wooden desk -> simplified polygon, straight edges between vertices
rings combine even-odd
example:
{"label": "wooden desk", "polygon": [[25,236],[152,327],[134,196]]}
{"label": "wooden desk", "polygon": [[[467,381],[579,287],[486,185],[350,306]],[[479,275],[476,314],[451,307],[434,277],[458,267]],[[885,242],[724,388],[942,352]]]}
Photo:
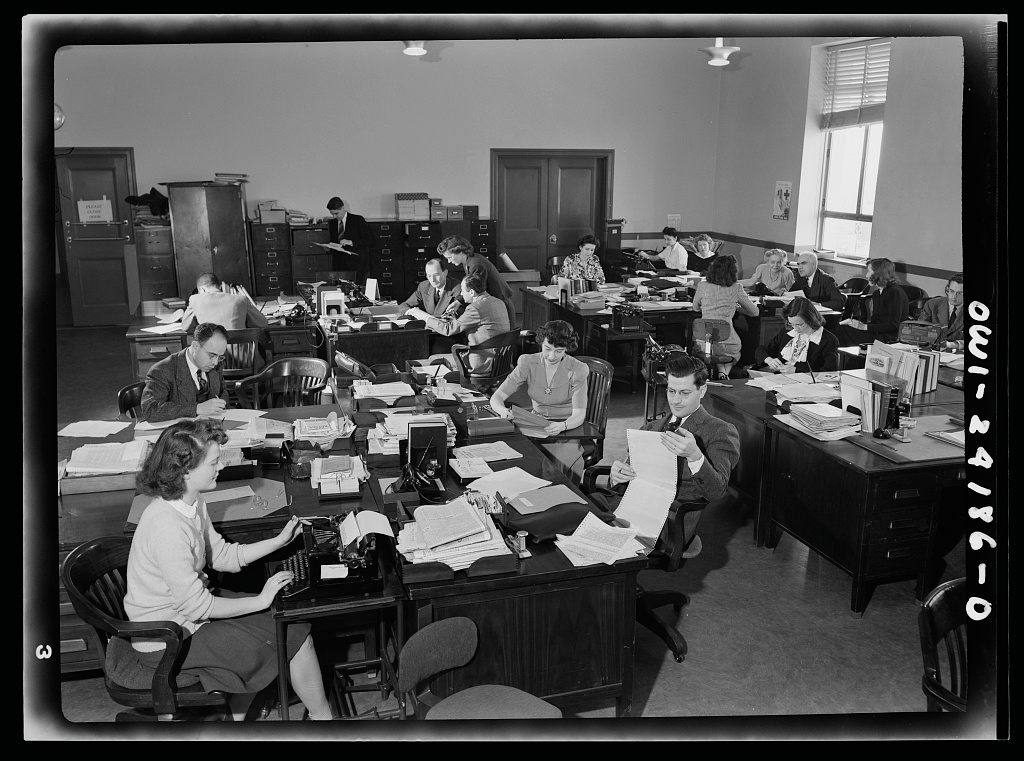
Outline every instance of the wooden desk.
{"label": "wooden desk", "polygon": [[405,359],[417,359],[429,357],[431,337],[437,334],[428,329],[394,330],[389,329],[370,332],[339,332],[332,340],[332,349],[329,360],[333,364],[334,350],[342,351],[367,365],[382,363],[392,363],[403,368]]}

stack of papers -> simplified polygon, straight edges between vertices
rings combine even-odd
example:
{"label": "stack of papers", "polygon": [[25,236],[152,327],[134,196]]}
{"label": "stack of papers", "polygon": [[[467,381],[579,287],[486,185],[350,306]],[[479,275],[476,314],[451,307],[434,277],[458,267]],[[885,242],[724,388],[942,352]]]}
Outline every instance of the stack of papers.
{"label": "stack of papers", "polygon": [[323,490],[325,483],[329,481],[350,480],[356,481],[355,490],[358,491],[358,482],[367,478],[369,474],[361,458],[344,455],[334,455],[323,458],[318,458],[311,461],[311,487],[316,488],[319,484]]}
{"label": "stack of papers", "polygon": [[794,383],[780,386],[774,389],[780,401],[801,402],[825,402],[841,398],[841,393],[836,386],[825,383]]}
{"label": "stack of papers", "polygon": [[367,433],[368,452],[372,454],[399,454],[399,442],[408,438],[408,431],[410,423],[440,423],[445,425],[447,429],[447,444],[449,448],[454,446],[457,430],[451,417],[446,413],[413,414],[409,411],[400,411],[380,410],[385,417],[385,421],[377,425]]}
{"label": "stack of papers", "polygon": [[414,396],[415,392],[411,385],[405,382],[396,382],[377,384],[371,384],[354,382],[352,386],[352,395],[354,399],[376,398],[381,400],[390,406],[394,404],[395,400],[403,396]]}
{"label": "stack of papers", "polygon": [[488,462],[502,461],[502,460],[522,458],[522,454],[503,441],[476,444],[460,447],[452,450],[455,455],[460,458],[480,458]]}
{"label": "stack of papers", "polygon": [[107,436],[120,431],[130,425],[129,422],[94,421],[89,420],[85,421],[79,421],[66,426],[58,432],[58,436],[73,437],[97,438]]}
{"label": "stack of papers", "polygon": [[609,565],[620,559],[630,558],[648,549],[636,539],[636,529],[607,526],[592,513],[589,512],[571,536],[558,535],[554,544],[575,567],[604,563]]}
{"label": "stack of papers", "polygon": [[[346,417],[339,417],[336,412],[332,412],[325,418],[319,418],[297,419],[294,423],[294,435],[296,440],[302,439],[326,446],[333,446],[334,439],[350,435],[355,427],[354,423]],[[263,439],[266,435],[266,426],[264,420],[254,420],[249,427],[263,423]]]}
{"label": "stack of papers", "polygon": [[817,403],[810,404],[797,404],[792,406],[790,412],[795,419],[807,428],[815,432],[835,431],[844,428],[851,428],[855,431],[859,431],[860,423],[860,417],[844,411],[829,404]]}
{"label": "stack of papers", "polygon": [[67,474],[80,476],[89,475],[130,473],[139,471],[149,451],[149,442],[144,440],[136,440],[131,442],[119,443],[87,444],[74,450],[65,468]]}
{"label": "stack of papers", "polygon": [[519,467],[513,467],[478,478],[473,484],[473,490],[486,494],[493,497],[498,493],[507,501],[512,499],[522,493],[550,485],[551,482],[532,475]]}
{"label": "stack of papers", "polygon": [[796,384],[810,384],[833,383],[839,382],[839,373],[826,371],[813,373],[777,373],[754,370],[748,370],[750,377],[746,385],[754,386],[766,390],[775,390],[781,386]]}
{"label": "stack of papers", "polygon": [[944,442],[958,447],[961,449],[965,449],[965,429],[950,431],[940,431],[926,432],[926,435]]}
{"label": "stack of papers", "polygon": [[512,554],[500,533],[488,516],[481,510],[472,505],[463,496],[443,505],[421,505],[415,512],[416,521],[405,524],[398,535],[397,550],[411,563],[441,562],[455,570],[466,568],[479,558]]}
{"label": "stack of papers", "polygon": [[477,457],[469,458],[453,458],[449,459],[448,464],[461,479],[479,478],[490,474],[494,472],[485,459]]}
{"label": "stack of papers", "polygon": [[772,416],[780,422],[817,440],[822,441],[833,441],[848,437],[852,437],[857,435],[862,432],[860,426],[850,427],[842,427],[834,430],[826,431],[815,431],[807,427],[803,424],[793,414],[777,414]]}

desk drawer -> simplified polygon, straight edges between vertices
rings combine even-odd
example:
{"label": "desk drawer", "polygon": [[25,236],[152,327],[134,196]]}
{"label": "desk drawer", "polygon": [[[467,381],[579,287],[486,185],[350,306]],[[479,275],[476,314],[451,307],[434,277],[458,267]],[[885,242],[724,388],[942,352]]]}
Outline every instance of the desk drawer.
{"label": "desk drawer", "polygon": [[145,256],[139,255],[138,260],[139,278],[141,283],[164,281],[168,282],[177,280],[173,255]]}
{"label": "desk drawer", "polygon": [[930,509],[922,505],[920,508],[889,512],[873,516],[867,527],[867,531],[869,542],[896,542],[927,538],[930,529],[931,519]]}
{"label": "desk drawer", "polygon": [[938,474],[897,475],[879,477],[875,482],[875,491],[873,497],[874,512],[895,509],[934,502],[938,498],[939,492]]}
{"label": "desk drawer", "polygon": [[275,357],[280,354],[298,354],[311,355],[313,344],[309,329],[299,329],[294,331],[280,331],[276,330],[270,331],[271,350]]}
{"label": "desk drawer", "polygon": [[289,248],[290,231],[287,224],[252,224],[252,242],[254,251],[281,250],[286,252]]}
{"label": "desk drawer", "polygon": [[170,227],[155,229],[137,228],[135,230],[137,250],[139,255],[169,254],[173,253],[173,247]]}
{"label": "desk drawer", "polygon": [[292,266],[293,274],[298,278],[302,274],[311,274],[317,271],[330,270],[332,266],[332,254],[320,254],[314,255],[292,256]]}
{"label": "desk drawer", "polygon": [[928,541],[926,537],[909,541],[893,542],[872,542],[868,545],[866,575],[872,577],[899,575],[911,575],[919,572],[926,566]]}
{"label": "desk drawer", "polygon": [[255,279],[255,289],[256,295],[263,296],[276,296],[283,292],[286,293],[291,290],[291,278],[290,271],[287,270],[281,275],[257,273]]}
{"label": "desk drawer", "polygon": [[141,361],[147,360],[156,361],[161,360],[169,355],[183,349],[181,336],[176,338],[142,339],[135,341],[136,353],[136,360]]}
{"label": "desk drawer", "polygon": [[290,262],[287,254],[277,251],[268,251],[254,254],[254,270],[257,275],[263,274],[268,275],[279,275],[290,271]]}
{"label": "desk drawer", "polygon": [[161,280],[152,282],[144,281],[140,281],[141,301],[157,301],[166,298],[178,296],[177,284],[175,280]]}

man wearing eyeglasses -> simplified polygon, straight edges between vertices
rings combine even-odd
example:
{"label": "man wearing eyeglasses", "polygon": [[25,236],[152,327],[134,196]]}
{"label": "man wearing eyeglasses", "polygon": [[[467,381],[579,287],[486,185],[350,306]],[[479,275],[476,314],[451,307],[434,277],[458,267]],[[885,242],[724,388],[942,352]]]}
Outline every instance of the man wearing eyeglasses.
{"label": "man wearing eyeglasses", "polygon": [[940,325],[943,329],[940,335],[939,345],[947,349],[964,350],[964,336],[963,317],[964,297],[963,274],[958,272],[952,276],[946,285],[945,296],[939,296],[928,300],[923,307],[919,317],[923,321]]}
{"label": "man wearing eyeglasses", "polygon": [[140,418],[154,423],[184,417],[218,414],[226,408],[226,391],[223,385],[220,364],[227,350],[227,334],[223,326],[213,323],[201,323],[195,329],[192,343],[186,348],[154,364],[149,370],[142,396]]}

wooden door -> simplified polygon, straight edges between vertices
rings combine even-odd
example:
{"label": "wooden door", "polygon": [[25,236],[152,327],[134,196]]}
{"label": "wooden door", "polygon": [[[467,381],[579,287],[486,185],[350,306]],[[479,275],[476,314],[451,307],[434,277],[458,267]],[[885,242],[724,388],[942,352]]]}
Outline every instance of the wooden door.
{"label": "wooden door", "polygon": [[125,198],[136,194],[133,148],[61,148],[56,154],[56,169],[61,218],[60,223],[66,260],[73,324],[79,326],[126,324],[130,321],[129,271],[134,272],[134,244],[130,208]]}
{"label": "wooden door", "polygon": [[605,220],[609,215],[611,178],[613,151],[539,151],[495,150],[492,154],[492,210],[502,226],[502,249],[520,269],[534,269],[546,274],[548,257],[565,256],[576,251],[578,238],[589,233],[601,239]]}

